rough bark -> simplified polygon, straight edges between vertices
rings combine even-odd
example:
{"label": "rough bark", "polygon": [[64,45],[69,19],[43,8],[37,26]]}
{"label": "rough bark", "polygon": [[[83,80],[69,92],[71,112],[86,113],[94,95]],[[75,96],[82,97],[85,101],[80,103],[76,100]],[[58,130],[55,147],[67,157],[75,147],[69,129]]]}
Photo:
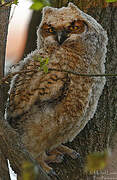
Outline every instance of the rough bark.
{"label": "rough bark", "polygon": [[27,57],[25,56],[30,53],[30,52],[35,50],[37,45],[36,42],[37,37],[37,33],[36,32],[41,20],[41,12],[39,11],[34,11],[32,15],[32,16],[28,30],[28,36],[26,44],[26,47],[25,47],[22,59],[23,59],[23,57]]}
{"label": "rough bark", "polygon": [[[10,11],[10,8],[8,7],[4,7],[0,9],[0,77],[1,79],[4,75],[4,63],[5,57],[6,41],[7,35],[8,23],[8,19]],[[0,148],[0,179],[2,180],[5,176],[8,180],[10,179],[7,165],[7,161],[2,152]],[[3,119],[4,113],[4,93],[3,95],[4,90],[4,86],[1,86],[0,89],[0,118]],[[0,132],[1,134],[1,130]],[[1,136],[0,138],[1,140]]]}

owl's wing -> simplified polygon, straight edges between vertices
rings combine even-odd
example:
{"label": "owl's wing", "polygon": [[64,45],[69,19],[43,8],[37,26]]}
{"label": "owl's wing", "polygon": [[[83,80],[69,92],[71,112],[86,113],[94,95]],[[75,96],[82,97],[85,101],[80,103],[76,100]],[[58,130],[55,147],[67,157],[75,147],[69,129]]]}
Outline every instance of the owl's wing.
{"label": "owl's wing", "polygon": [[62,100],[64,97],[66,95],[69,83],[69,78],[67,74],[62,72],[52,71],[47,73],[41,72],[34,73],[30,72],[26,73],[23,75],[19,75],[16,77],[15,78],[12,83],[13,84],[11,90],[9,97],[9,101],[7,111],[7,116],[12,117],[16,117],[28,111],[32,106],[33,105],[39,103],[37,104],[41,107],[44,104],[57,102]]}

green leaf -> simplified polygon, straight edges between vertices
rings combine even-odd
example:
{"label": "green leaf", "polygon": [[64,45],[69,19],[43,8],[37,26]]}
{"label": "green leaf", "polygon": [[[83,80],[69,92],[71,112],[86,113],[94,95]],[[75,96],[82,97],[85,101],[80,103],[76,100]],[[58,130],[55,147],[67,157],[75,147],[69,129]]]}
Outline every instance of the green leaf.
{"label": "green leaf", "polygon": [[43,65],[43,69],[45,73],[48,73],[48,67],[45,65]]}
{"label": "green leaf", "polygon": [[48,56],[47,58],[43,58],[39,56],[34,56],[34,60],[41,62],[40,63],[39,71],[42,70],[46,73],[48,73],[48,69],[47,65],[48,65],[49,60]]}
{"label": "green leaf", "polygon": [[43,3],[40,2],[36,2],[32,4],[30,8],[31,9],[35,10],[39,10],[43,8],[44,4],[43,6]]}
{"label": "green leaf", "polygon": [[85,171],[90,173],[91,174],[92,174],[98,170],[102,170],[106,167],[108,158],[109,156],[108,151],[103,151],[105,152],[96,152],[92,153],[87,156],[87,160],[85,168]]}
{"label": "green leaf", "polygon": [[17,5],[19,3],[18,0],[14,0],[13,4]]}
{"label": "green leaf", "polygon": [[38,56],[38,60],[42,65],[43,61],[43,58],[39,57]]}
{"label": "green leaf", "polygon": [[46,58],[45,61],[46,66],[47,65],[49,61],[49,58]]}
{"label": "green leaf", "polygon": [[32,0],[32,2],[37,3],[35,2],[39,2],[39,0]]}
{"label": "green leaf", "polygon": [[22,179],[25,180],[33,180],[38,179],[38,173],[37,169],[35,165],[27,161],[28,162],[24,162],[22,166],[23,170],[23,175]]}
{"label": "green leaf", "polygon": [[113,2],[117,2],[117,0],[104,0],[109,3]]}
{"label": "green leaf", "polygon": [[32,0],[33,2],[32,6],[30,8],[34,10],[40,10],[41,9],[45,6],[49,6],[50,5],[48,0]]}
{"label": "green leaf", "polygon": [[1,0],[1,4],[4,4],[5,2],[5,0]]}
{"label": "green leaf", "polygon": [[41,2],[43,4],[49,4],[49,1],[47,0],[32,0],[33,3],[36,3]]}

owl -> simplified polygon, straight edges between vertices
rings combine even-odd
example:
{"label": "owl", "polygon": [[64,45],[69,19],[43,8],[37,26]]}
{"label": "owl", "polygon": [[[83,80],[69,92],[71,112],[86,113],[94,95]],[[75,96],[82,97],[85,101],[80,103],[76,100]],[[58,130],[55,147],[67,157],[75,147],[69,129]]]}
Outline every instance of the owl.
{"label": "owl", "polygon": [[[73,159],[77,158],[78,154],[76,151],[71,149],[64,145],[65,143],[70,142],[76,137],[94,115],[97,105],[105,83],[105,77],[98,77],[78,76],[77,73],[82,74],[101,74],[105,72],[105,59],[107,40],[107,35],[101,25],[97,23],[95,19],[78,9],[73,3],[69,3],[67,7],[58,8],[46,7],[43,10],[42,20],[37,31],[37,49],[31,53],[14,68],[12,68],[11,72],[21,72],[13,77],[11,81],[6,111],[6,119],[12,127],[19,133],[22,142],[26,149],[30,152],[34,159],[36,159],[44,170],[50,175],[53,171],[49,164],[51,162],[61,162],[62,160],[63,154],[69,154]],[[45,59],[48,59],[48,73],[45,73],[41,67]]]}

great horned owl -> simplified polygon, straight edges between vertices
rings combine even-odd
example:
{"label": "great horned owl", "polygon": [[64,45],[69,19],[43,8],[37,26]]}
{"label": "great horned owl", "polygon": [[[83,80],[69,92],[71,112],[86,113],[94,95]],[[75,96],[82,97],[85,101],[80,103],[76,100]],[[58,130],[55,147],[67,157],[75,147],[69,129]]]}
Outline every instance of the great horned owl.
{"label": "great horned owl", "polygon": [[[48,7],[43,8],[43,13],[42,20],[37,32],[37,49],[26,57],[23,61],[22,60],[13,71],[20,71],[21,73],[14,76],[11,83],[7,108],[6,118],[12,127],[16,129],[20,135],[24,145],[34,158],[38,160],[43,169],[47,172],[50,173],[52,169],[47,163],[60,160],[58,156],[60,157],[62,153],[67,153],[74,159],[78,154],[73,150],[66,147],[63,144],[74,139],[84,127],[88,121],[92,118],[95,112],[99,98],[102,92],[105,82],[105,77],[94,77],[78,76],[72,73],[64,72],[66,71],[70,71],[78,73],[91,74],[99,74],[105,72],[105,58],[107,41],[107,37],[106,33],[100,24],[97,23],[95,19],[81,11],[73,4],[69,2],[68,7],[64,7],[59,9]],[[47,58],[49,59],[48,66],[49,71],[46,74],[43,70],[39,70],[40,64],[39,58],[43,59]]]}

